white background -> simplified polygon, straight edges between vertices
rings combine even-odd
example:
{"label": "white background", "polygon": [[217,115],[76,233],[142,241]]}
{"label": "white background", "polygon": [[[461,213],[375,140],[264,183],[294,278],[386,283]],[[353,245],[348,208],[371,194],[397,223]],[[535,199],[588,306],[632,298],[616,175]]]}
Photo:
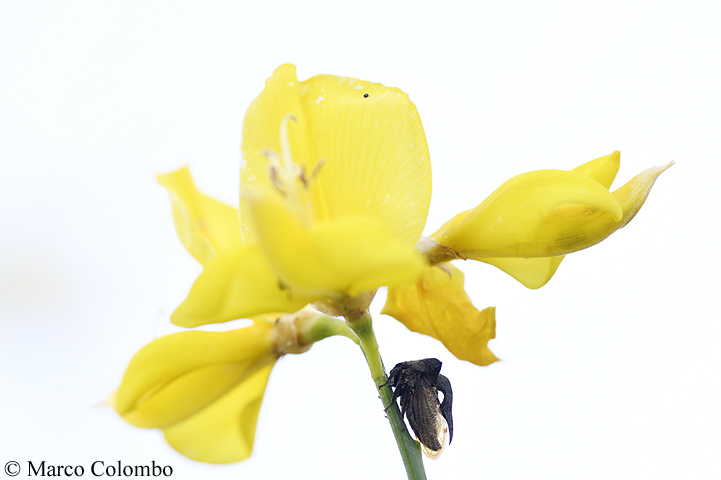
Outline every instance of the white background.
{"label": "white background", "polygon": [[176,479],[316,478],[320,479],[405,478],[401,462],[360,351],[343,338],[320,342],[308,354],[283,358],[273,371],[263,404],[253,456],[244,463],[217,467],[187,460],[166,444],[160,432],[135,429],[99,403],[118,385],[128,360],[144,344],[169,331],[168,318],[201,270],[176,239],[165,191],[155,183],[154,174],[189,165],[201,189],[229,203],[236,202],[241,124],[245,110],[278,64],[295,62],[301,80],[325,72],[402,87],[416,104],[423,120],[433,163],[434,191],[426,234],[454,214],[475,205],[510,176],[541,168],[567,169],[617,149],[623,152],[616,188],[644,169],[674,160],[678,163],[660,177],[641,212],[630,225],[596,247],[568,256],[548,286],[532,292],[491,266],[468,262],[459,266],[466,272],[467,288],[478,308],[497,305],[497,337],[490,346],[503,361],[484,369],[456,359],[437,341],[411,332],[391,318],[378,315],[384,293],[375,302],[376,329],[385,363],[435,356],[454,387],[455,440],[437,461],[425,461],[429,478],[538,479],[721,479],[721,316],[719,312],[719,163],[721,159],[721,17],[718,2],[348,2],[6,2],[0,6],[0,467],[10,460],[84,465],[87,478],[91,461],[172,465]]}

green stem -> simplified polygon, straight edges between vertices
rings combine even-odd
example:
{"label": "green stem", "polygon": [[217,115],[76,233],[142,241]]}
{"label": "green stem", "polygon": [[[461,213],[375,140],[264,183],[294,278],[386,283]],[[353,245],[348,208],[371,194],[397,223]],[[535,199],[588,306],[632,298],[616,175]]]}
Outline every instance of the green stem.
{"label": "green stem", "polygon": [[300,324],[298,331],[298,337],[301,344],[309,345],[332,336],[343,336],[348,338],[358,345],[359,341],[355,334],[344,321],[332,316],[324,315],[320,315],[315,317],[310,321]]}
{"label": "green stem", "polygon": [[375,335],[372,326],[370,314],[366,311],[362,317],[355,319],[347,319],[348,326],[354,331],[360,341],[360,346],[364,354],[374,382],[378,390],[389,421],[403,461],[409,480],[425,480],[426,477],[419,444],[411,438],[396,402],[391,403],[392,391],[390,386],[383,386],[388,378],[383,365]]}

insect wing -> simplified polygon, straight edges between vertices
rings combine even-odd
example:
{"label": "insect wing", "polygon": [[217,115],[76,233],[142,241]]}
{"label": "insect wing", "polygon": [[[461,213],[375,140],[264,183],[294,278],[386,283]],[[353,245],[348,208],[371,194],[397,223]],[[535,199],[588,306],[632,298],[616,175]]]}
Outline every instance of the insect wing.
{"label": "insect wing", "polygon": [[437,458],[443,450],[447,431],[447,424],[441,412],[436,390],[431,384],[427,377],[421,376],[411,396],[407,398],[406,412],[409,423],[421,444],[424,453],[431,459]]}
{"label": "insect wing", "polygon": [[432,450],[424,445],[426,444],[421,443],[421,449],[424,454],[429,458],[434,460],[439,457],[443,450],[445,446],[446,435],[448,431],[447,423],[443,417],[439,413],[439,422],[437,423],[438,429],[436,433],[438,441],[441,446],[439,450]]}

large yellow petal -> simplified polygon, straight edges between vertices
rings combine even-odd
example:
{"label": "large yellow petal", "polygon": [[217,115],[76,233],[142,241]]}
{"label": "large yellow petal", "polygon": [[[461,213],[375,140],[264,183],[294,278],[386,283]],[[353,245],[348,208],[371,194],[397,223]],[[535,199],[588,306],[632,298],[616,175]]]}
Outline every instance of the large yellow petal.
{"label": "large yellow petal", "polygon": [[171,321],[177,325],[190,328],[211,323],[219,323],[241,318],[247,318],[270,312],[294,312],[316,298],[288,288],[280,283],[277,275],[273,272],[258,245],[245,245],[217,256],[205,264],[203,271],[192,287],[187,298],[171,316]]}
{"label": "large yellow petal", "polygon": [[[244,191],[270,186],[268,161],[262,153],[266,150],[281,151],[279,134],[281,119],[287,114],[293,114],[298,121],[289,125],[289,138],[294,160],[310,173],[320,160],[325,161],[316,179],[310,183],[315,219],[319,221],[338,219],[363,214],[381,218],[394,236],[410,246],[415,245],[423,229],[430,203],[431,185],[430,159],[424,132],[416,108],[405,93],[397,89],[359,80],[328,75],[320,75],[299,83],[293,65],[283,65],[276,70],[259,96],[248,109],[244,122],[242,150],[245,162],[241,170],[241,214],[246,213],[248,207],[243,198]],[[242,223],[243,233],[247,241],[251,233],[248,224]]]}
{"label": "large yellow petal", "polygon": [[467,257],[475,259],[502,256],[539,256],[517,251],[516,246],[533,240],[547,217],[560,206],[582,204],[600,212],[607,212],[610,218],[619,221],[622,217],[622,209],[617,199],[610,194],[606,188],[594,180],[580,173],[555,170],[540,170],[519,175],[506,182],[450,229],[439,230],[432,237],[439,242],[453,248]]}
{"label": "large yellow petal", "polygon": [[170,196],[174,221],[179,238],[185,247],[201,264],[205,264],[217,254],[236,248],[243,243],[239,226],[238,210],[204,195],[197,191],[188,168],[185,167],[175,172],[164,175],[157,175],[158,182],[167,189]]}
{"label": "large yellow petal", "polygon": [[411,330],[431,336],[439,340],[458,358],[482,366],[488,365],[498,360],[488,347],[488,340],[495,338],[495,307],[490,307],[480,311],[474,307],[464,288],[464,274],[452,265],[446,265],[449,271],[437,266],[425,268],[418,281],[389,289],[387,300],[382,312],[399,320]]}
{"label": "large yellow petal", "polygon": [[276,358],[271,350],[273,338],[272,333],[273,323],[259,322],[247,328],[224,332],[209,332],[195,331],[178,333],[159,338],[142,348],[133,358],[129,364],[115,398],[115,408],[124,419],[133,425],[146,428],[166,427],[186,418],[204,408],[224,395],[259,369]]}
{"label": "large yellow petal", "polygon": [[320,223],[307,228],[299,224],[291,215],[280,200],[273,196],[259,196],[252,200],[250,213],[263,251],[285,285],[320,296],[332,296],[339,292],[347,292],[352,296],[364,291],[373,290],[381,286],[394,285],[413,280],[422,270],[423,262],[413,249],[400,242],[379,219],[368,215],[342,218],[338,220]]}
{"label": "large yellow petal", "polygon": [[237,462],[247,459],[252,453],[257,422],[261,404],[273,363],[270,363],[253,374],[227,394],[206,408],[185,420],[164,429],[165,438],[173,448],[191,459],[208,463],[223,464]]}

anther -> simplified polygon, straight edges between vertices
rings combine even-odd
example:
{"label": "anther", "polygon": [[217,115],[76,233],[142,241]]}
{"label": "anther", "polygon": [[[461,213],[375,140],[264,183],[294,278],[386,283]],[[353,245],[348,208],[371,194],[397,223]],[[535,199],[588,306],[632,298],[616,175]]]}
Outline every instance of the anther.
{"label": "anther", "polygon": [[309,181],[313,181],[318,175],[322,167],[325,165],[326,161],[325,159],[320,159],[317,163],[313,169],[309,178]]}

